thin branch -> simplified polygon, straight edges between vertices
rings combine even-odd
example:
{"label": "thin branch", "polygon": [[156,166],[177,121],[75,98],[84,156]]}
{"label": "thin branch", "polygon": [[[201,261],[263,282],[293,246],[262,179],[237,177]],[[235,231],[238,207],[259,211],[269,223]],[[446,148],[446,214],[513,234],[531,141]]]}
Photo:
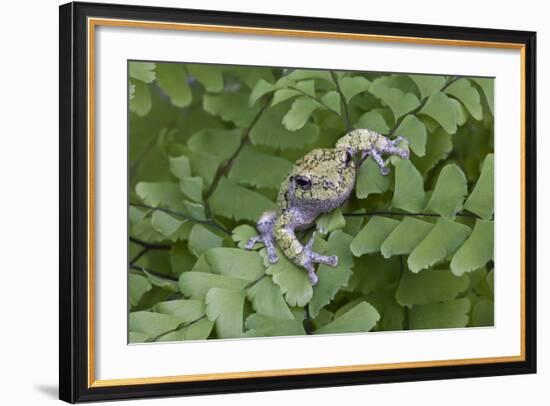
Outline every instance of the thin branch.
{"label": "thin branch", "polygon": [[[380,215],[397,216],[404,216],[437,217],[441,217],[441,215],[436,213],[430,213],[420,212],[412,213],[389,211],[369,211],[371,212],[353,213],[343,213],[343,216],[349,217],[370,216]],[[460,217],[464,217],[480,219],[481,217],[470,213],[460,212],[455,214],[456,216]]]}
{"label": "thin branch", "polygon": [[132,236],[129,237],[130,242],[140,245],[145,248],[152,249],[158,249],[162,250],[167,249],[165,250],[171,249],[171,245],[167,244],[165,244],[151,243],[137,238]]}
{"label": "thin branch", "polygon": [[170,333],[175,332],[181,329],[186,328],[192,325],[205,318],[206,316],[207,315],[202,315],[202,316],[190,322],[185,323],[185,322],[180,324],[176,327],[175,328],[162,333],[154,337],[147,339],[146,342],[154,342],[161,338],[162,337]]}
{"label": "thin branch", "polygon": [[142,257],[148,252],[150,251],[150,248],[146,247],[145,247],[129,261],[129,265],[133,265],[134,264]]}
{"label": "thin branch", "polygon": [[166,213],[194,222],[212,226],[213,227],[231,236],[231,232],[211,219],[201,220],[202,219],[197,219],[186,214],[181,213],[173,210],[159,207],[156,207],[144,204],[129,202],[130,206],[165,212]]}
{"label": "thin branch", "polygon": [[256,279],[257,280],[252,281],[245,286],[244,289],[245,290],[251,287],[261,280],[268,275],[264,273],[263,275]]}
{"label": "thin branch", "polygon": [[249,135],[251,131],[254,126],[258,121],[263,113],[266,109],[270,102],[264,104],[253,119],[251,123],[245,132],[237,149],[234,153],[228,160],[226,164],[218,169],[210,186],[204,195],[204,201],[206,202],[209,196],[213,193],[222,177],[226,175],[231,168],[236,158],[241,151],[248,142],[249,140]]}
{"label": "thin branch", "polygon": [[[394,126],[390,131],[387,136],[389,137],[393,136],[395,132],[399,127],[404,119],[405,119],[407,115],[414,114],[418,113],[425,105],[429,99],[429,97],[425,97],[422,101],[417,107],[406,114],[405,114],[398,120],[396,122]],[[453,77],[447,80],[446,84],[438,91],[443,91],[449,86],[453,83],[461,78],[462,77],[456,76],[458,77]]]}
{"label": "thin branch", "polygon": [[179,279],[176,277],[162,273],[158,272],[142,266],[130,264],[128,268],[132,270],[140,271],[140,272],[144,274],[148,273],[155,276],[175,282],[178,282]]}
{"label": "thin branch", "polygon": [[354,128],[351,124],[351,122],[347,103],[345,99],[345,97],[340,87],[337,76],[336,75],[333,71],[330,71],[331,76],[336,86],[338,92],[340,96],[342,104],[344,108],[344,119],[346,127],[348,132],[352,130]]}
{"label": "thin branch", "polygon": [[289,89],[291,89],[297,91],[307,97],[315,101],[330,111],[335,112],[333,113],[340,114],[335,110],[333,109],[321,100],[316,97],[313,96],[298,88],[291,86],[286,87]]}

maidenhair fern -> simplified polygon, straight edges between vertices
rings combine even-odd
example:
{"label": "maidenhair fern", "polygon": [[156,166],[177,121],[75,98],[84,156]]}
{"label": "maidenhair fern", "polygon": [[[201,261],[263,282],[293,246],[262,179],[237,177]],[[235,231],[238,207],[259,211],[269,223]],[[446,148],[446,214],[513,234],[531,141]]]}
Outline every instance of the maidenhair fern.
{"label": "maidenhair fern", "polygon": [[[428,75],[413,75],[166,63],[130,62],[129,67],[130,150],[129,265],[129,342],[144,342],[333,333],[491,325],[493,321],[493,215],[493,83],[491,79]],[[351,128],[370,128],[391,137],[407,136],[412,153],[410,161],[391,157],[391,174],[383,177],[370,157],[359,168],[354,195],[344,206],[318,219],[314,251],[340,256],[337,269],[322,265],[318,267],[319,283],[312,288],[306,273],[281,255],[278,263],[268,264],[264,247],[257,243],[254,251],[246,251],[243,244],[256,233],[253,225],[263,211],[274,208],[279,185],[294,161],[315,147],[333,147],[337,139]],[[313,230],[307,230],[302,237],[308,240]]]}

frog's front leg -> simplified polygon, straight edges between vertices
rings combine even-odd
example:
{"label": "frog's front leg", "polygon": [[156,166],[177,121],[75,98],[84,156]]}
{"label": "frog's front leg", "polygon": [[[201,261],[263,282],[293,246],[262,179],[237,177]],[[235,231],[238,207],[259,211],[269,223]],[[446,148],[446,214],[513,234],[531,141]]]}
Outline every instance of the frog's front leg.
{"label": "frog's front leg", "polygon": [[289,209],[282,213],[275,225],[275,238],[281,250],[285,256],[295,264],[304,268],[308,273],[309,279],[312,285],[316,285],[318,281],[318,276],[316,275],[314,263],[322,263],[334,267],[338,265],[338,257],[334,255],[327,256],[316,253],[312,249],[314,241],[315,232],[305,246],[300,243],[295,234],[295,228],[301,225],[299,211],[293,209]]}
{"label": "frog's front leg", "polygon": [[248,240],[245,246],[246,249],[252,249],[257,241],[263,242],[267,250],[269,263],[273,264],[277,262],[279,258],[276,253],[274,234],[274,228],[277,218],[277,211],[265,211],[258,221],[256,227],[260,234]]}

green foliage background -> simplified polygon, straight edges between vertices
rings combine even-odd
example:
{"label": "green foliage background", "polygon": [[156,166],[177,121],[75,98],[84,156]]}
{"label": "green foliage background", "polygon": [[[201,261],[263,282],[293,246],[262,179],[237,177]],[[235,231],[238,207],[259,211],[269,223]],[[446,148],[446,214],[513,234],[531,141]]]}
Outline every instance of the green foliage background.
{"label": "green foliage background", "polygon": [[[415,75],[165,63],[129,62],[130,186],[129,229],[129,342],[141,342],[416,329],[493,325],[493,79],[426,75]],[[325,232],[316,234],[315,250],[340,256],[338,268],[319,266],[320,283],[312,288],[305,272],[282,257],[276,265],[269,265],[259,243],[252,252],[242,249],[247,239],[257,233],[253,226],[263,210],[272,209],[279,186],[294,161],[315,147],[332,147],[348,127],[372,129],[389,136],[404,135],[410,139],[411,160],[391,159],[391,175],[383,177],[370,157],[359,169],[355,194],[343,207],[317,220]]]}

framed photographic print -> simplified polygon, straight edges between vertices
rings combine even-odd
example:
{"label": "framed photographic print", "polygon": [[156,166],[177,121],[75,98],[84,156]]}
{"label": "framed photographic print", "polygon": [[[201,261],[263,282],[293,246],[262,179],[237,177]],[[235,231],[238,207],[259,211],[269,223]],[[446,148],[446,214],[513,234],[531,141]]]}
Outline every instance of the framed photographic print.
{"label": "framed photographic print", "polygon": [[60,6],[60,398],[68,402],[299,388],[527,373],[536,372],[536,295],[535,33],[531,32],[82,3]]}

